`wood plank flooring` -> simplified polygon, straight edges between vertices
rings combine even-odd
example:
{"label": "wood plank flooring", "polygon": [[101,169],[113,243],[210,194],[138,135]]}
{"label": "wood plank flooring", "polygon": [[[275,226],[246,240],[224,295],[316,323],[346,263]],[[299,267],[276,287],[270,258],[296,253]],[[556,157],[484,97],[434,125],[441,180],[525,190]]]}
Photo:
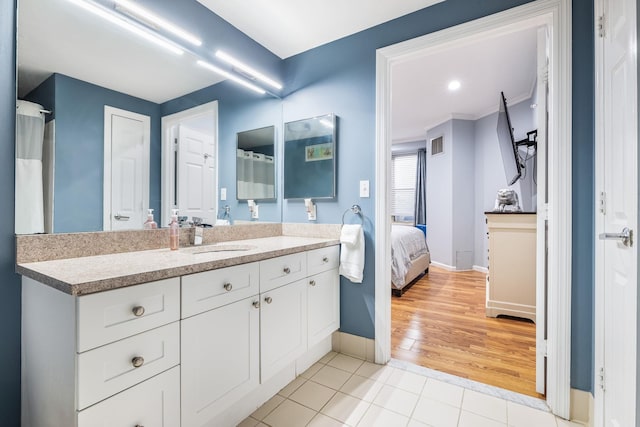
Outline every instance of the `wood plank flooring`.
{"label": "wood plank flooring", "polygon": [[477,272],[451,272],[431,266],[429,272],[401,297],[392,296],[392,320],[391,353],[393,358],[414,363],[418,365],[532,396],[541,397],[535,390],[535,324],[524,320],[509,318],[490,318],[485,316],[485,274]]}

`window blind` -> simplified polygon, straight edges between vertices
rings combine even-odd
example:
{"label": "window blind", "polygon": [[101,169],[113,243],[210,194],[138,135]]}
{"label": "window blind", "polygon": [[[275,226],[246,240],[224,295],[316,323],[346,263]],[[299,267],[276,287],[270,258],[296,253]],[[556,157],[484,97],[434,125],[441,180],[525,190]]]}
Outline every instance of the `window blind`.
{"label": "window blind", "polygon": [[397,155],[392,157],[391,210],[391,214],[395,216],[407,216],[414,217],[415,193],[417,154],[409,154]]}

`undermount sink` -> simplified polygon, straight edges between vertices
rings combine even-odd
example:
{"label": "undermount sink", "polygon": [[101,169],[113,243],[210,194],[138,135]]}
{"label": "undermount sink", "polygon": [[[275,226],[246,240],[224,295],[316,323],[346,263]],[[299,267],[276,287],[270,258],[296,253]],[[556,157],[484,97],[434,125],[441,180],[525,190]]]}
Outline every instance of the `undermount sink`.
{"label": "undermount sink", "polygon": [[181,251],[193,254],[199,254],[215,252],[240,251],[245,251],[257,248],[256,246],[250,245],[226,244],[213,244],[211,245],[195,246],[183,249]]}

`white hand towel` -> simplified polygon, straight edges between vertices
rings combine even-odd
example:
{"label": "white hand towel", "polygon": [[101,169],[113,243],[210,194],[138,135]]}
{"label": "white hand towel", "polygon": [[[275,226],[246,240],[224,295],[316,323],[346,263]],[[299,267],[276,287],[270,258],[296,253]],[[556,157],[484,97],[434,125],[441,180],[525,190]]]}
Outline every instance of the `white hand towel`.
{"label": "white hand towel", "polygon": [[341,248],[339,273],[354,283],[362,283],[365,257],[365,240],[362,226],[358,224],[349,224],[342,226],[340,241],[341,241]]}

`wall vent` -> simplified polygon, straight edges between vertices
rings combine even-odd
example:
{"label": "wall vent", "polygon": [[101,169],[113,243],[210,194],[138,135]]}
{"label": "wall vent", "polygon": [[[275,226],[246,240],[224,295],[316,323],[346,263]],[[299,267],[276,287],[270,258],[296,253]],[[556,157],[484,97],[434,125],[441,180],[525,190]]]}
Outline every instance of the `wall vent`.
{"label": "wall vent", "polygon": [[430,140],[432,141],[431,142],[431,156],[443,153],[443,137],[441,136]]}

